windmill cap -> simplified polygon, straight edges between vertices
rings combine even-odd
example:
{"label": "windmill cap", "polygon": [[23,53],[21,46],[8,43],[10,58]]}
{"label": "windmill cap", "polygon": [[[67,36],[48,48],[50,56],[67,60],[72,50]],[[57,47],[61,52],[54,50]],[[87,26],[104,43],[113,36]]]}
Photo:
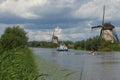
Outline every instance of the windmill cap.
{"label": "windmill cap", "polygon": [[53,39],[58,39],[58,37],[57,36],[53,36]]}
{"label": "windmill cap", "polygon": [[104,23],[103,25],[103,29],[106,30],[111,30],[115,28],[115,26],[114,26],[110,23]]}

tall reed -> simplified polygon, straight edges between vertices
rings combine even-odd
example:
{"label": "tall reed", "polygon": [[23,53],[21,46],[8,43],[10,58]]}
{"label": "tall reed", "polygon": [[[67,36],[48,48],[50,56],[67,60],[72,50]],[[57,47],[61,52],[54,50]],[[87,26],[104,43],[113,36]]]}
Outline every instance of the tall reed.
{"label": "tall reed", "polygon": [[16,49],[11,50],[3,51],[5,50],[0,50],[0,80],[35,80],[38,75],[36,66],[34,62],[34,58],[32,52],[27,48],[18,48]]}

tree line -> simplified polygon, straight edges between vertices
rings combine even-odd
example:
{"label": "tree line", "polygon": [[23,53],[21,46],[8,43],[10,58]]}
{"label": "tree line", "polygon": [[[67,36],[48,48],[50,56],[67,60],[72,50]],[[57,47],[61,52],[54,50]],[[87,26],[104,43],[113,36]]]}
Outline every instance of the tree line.
{"label": "tree line", "polygon": [[74,49],[78,49],[87,50],[93,50],[93,49],[97,51],[120,51],[120,44],[118,43],[111,43],[111,41],[107,41],[101,37],[99,36],[95,36],[95,37],[87,39],[88,40],[84,40],[75,42],[74,47]]}
{"label": "tree line", "polygon": [[[69,49],[84,50],[93,50],[93,49],[97,51],[120,51],[120,44],[118,43],[112,43],[109,41],[104,40],[104,39],[99,36],[94,36],[96,37],[88,38],[87,40],[83,40],[74,42],[70,41],[63,41],[63,43],[67,46],[68,46]],[[33,47],[49,48],[55,48],[59,46],[59,44],[55,44],[51,42],[43,41],[30,41],[29,43],[28,41],[28,46]],[[61,41],[58,42],[61,43]]]}
{"label": "tree line", "polygon": [[60,43],[63,43],[70,48],[73,48],[73,42],[71,41],[59,41],[59,44],[51,43],[53,42],[41,41],[29,41],[28,44],[29,47],[35,47],[48,48],[54,48],[58,47]]}

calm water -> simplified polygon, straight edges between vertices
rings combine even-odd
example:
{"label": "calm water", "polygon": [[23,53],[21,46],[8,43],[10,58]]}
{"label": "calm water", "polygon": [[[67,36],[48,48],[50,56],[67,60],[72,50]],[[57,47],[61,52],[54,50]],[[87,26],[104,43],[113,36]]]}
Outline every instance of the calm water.
{"label": "calm water", "polygon": [[120,52],[97,52],[97,54],[93,55],[86,51],[69,50],[68,52],[59,52],[55,50],[57,49],[53,49],[37,48],[32,48],[32,49],[35,54],[36,55],[41,57],[47,60],[53,62],[51,63],[57,64],[64,68],[65,69],[69,69],[75,71],[74,76],[75,76],[77,80],[78,79],[79,79],[82,75],[81,80],[120,80]]}

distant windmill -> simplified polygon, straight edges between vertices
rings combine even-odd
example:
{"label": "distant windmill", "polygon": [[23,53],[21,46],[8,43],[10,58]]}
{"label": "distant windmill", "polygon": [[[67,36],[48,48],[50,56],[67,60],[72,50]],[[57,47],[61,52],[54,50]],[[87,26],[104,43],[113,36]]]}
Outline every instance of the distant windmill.
{"label": "distant windmill", "polygon": [[54,29],[52,37],[52,42],[58,44],[58,38],[61,32],[61,30],[58,26]]}
{"label": "distant windmill", "polygon": [[119,42],[119,40],[115,31],[115,26],[114,26],[110,23],[104,23],[105,9],[105,5],[103,8],[103,16],[102,25],[100,25],[92,27],[92,29],[101,28],[100,35],[100,37],[104,38],[106,41],[111,41],[112,43],[117,42]]}

